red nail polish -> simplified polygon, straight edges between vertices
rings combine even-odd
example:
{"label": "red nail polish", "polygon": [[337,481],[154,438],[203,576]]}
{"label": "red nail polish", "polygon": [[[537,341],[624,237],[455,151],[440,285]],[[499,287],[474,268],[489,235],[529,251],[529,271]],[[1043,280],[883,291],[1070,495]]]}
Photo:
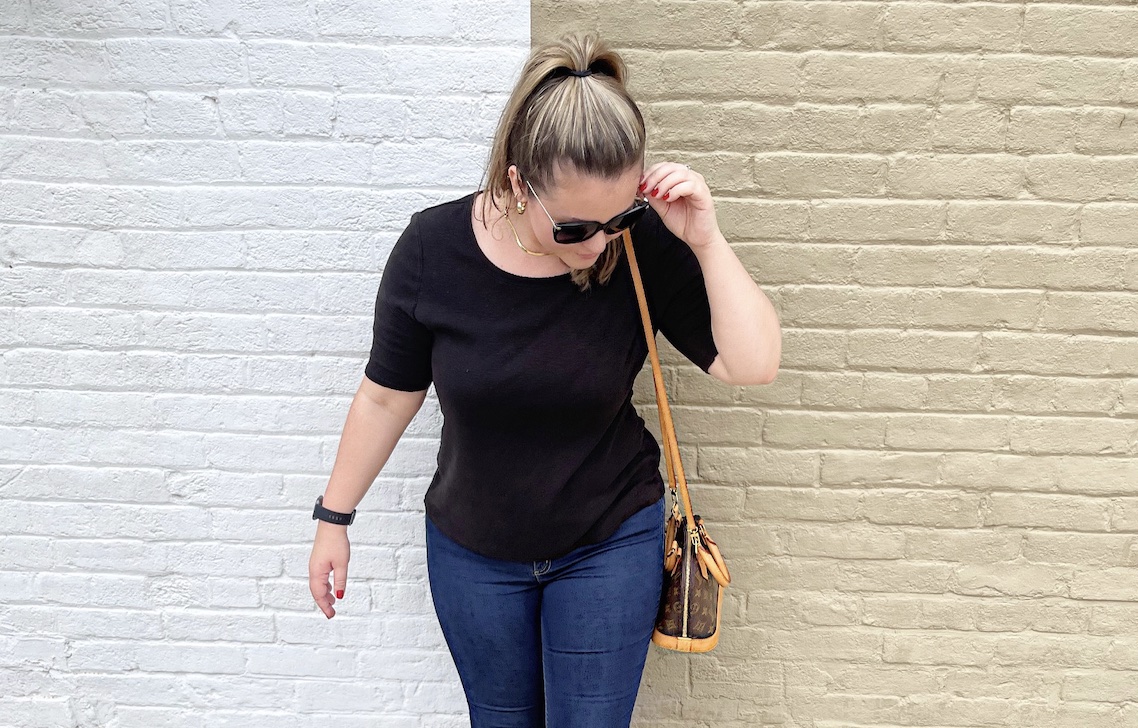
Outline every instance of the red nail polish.
{"label": "red nail polish", "polygon": [[652,189],[651,194],[652,196],[656,196],[658,192],[658,186]]}
{"label": "red nail polish", "polygon": [[665,193],[662,199],[666,201],[670,198],[669,197],[670,193]]}
{"label": "red nail polish", "polygon": [[336,594],[336,595],[338,599],[342,599],[344,595],[344,590],[338,590]]}
{"label": "red nail polish", "polygon": [[638,188],[641,192],[642,191],[646,188],[646,182],[641,182]]}

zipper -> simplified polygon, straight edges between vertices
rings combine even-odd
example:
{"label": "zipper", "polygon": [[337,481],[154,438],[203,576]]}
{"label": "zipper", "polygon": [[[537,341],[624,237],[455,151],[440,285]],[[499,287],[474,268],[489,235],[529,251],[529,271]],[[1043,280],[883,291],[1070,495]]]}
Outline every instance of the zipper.
{"label": "zipper", "polygon": [[684,560],[684,605],[682,629],[682,637],[688,638],[688,625],[691,584],[690,574],[691,568],[691,558],[693,555],[693,549],[698,539],[698,533],[693,531],[688,534],[689,550],[687,554],[683,556]]}

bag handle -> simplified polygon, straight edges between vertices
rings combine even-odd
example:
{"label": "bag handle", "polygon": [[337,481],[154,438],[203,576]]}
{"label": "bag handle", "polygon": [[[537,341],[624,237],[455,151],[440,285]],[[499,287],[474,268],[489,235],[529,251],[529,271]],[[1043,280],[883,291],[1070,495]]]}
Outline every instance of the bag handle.
{"label": "bag handle", "polygon": [[681,460],[680,454],[658,356],[657,349],[642,281],[628,228],[622,232],[625,248],[639,305],[643,327],[651,361],[662,434],[664,441],[665,461],[673,497],[675,497],[678,484],[685,510],[685,519],[690,538],[698,529],[693,517],[693,511]]}

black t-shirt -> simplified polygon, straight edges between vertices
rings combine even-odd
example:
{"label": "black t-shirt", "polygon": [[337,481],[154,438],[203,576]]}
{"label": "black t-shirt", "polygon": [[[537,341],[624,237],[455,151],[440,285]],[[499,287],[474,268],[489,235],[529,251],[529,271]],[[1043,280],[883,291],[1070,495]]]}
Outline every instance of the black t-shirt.
{"label": "black t-shirt", "polygon": [[[433,381],[443,418],[437,469],[425,495],[426,514],[442,532],[468,549],[489,557],[515,561],[549,560],[609,537],[624,519],[663,496],[659,446],[631,403],[633,383],[648,354],[627,258],[623,254],[609,283],[581,291],[567,273],[545,278],[522,277],[499,268],[484,255],[475,238],[470,216],[476,193],[415,212],[389,256],[378,290],[371,351],[364,375],[380,385],[403,391],[425,390]],[[704,372],[716,357],[706,291],[699,263],[688,246],[666,228],[651,208],[631,232],[654,327]]]}

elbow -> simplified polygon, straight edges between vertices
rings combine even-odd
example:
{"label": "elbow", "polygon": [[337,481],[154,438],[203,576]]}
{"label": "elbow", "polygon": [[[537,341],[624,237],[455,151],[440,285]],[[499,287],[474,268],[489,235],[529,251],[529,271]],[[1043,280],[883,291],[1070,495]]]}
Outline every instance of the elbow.
{"label": "elbow", "polygon": [[778,358],[774,359],[768,363],[758,363],[754,366],[744,367],[730,367],[726,361],[720,355],[713,363],[711,367],[707,370],[712,376],[728,385],[737,386],[749,386],[770,384],[775,380],[778,370]]}

